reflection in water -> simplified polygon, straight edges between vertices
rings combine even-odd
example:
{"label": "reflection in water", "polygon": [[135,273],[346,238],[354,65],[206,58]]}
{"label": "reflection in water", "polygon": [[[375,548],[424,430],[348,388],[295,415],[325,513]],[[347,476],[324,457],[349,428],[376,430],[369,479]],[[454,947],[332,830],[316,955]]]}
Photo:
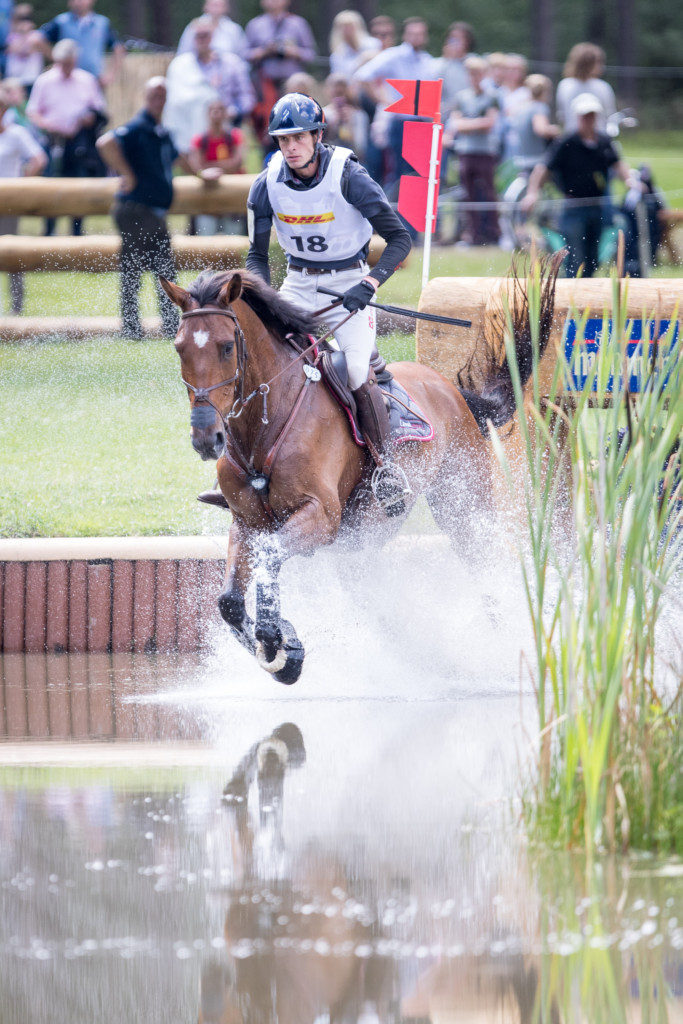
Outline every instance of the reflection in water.
{"label": "reflection in water", "polygon": [[177,674],[179,667],[193,661],[178,655],[110,654],[91,653],[87,654],[0,654],[0,691],[5,695],[0,707],[0,740],[54,740],[185,741],[203,738],[198,720],[179,715],[176,708],[144,700],[162,690],[170,674]]}
{"label": "reflection in water", "polygon": [[[34,773],[0,769],[0,1021],[4,1024],[119,1024],[123,1021],[225,1024],[564,1024],[683,1020],[681,873],[677,863],[606,860],[590,869],[570,856],[530,855],[506,821],[519,709],[515,696],[431,701],[229,699],[192,665],[184,676],[175,662],[147,659],[82,663],[63,656],[61,663],[4,661],[5,722],[16,722],[6,737],[148,740],[123,746],[134,770],[112,769],[110,777],[84,769]],[[190,739],[212,756],[192,769],[175,767],[179,739]],[[170,668],[184,689],[167,690]],[[152,751],[157,766],[153,775],[144,770]],[[159,750],[168,752],[168,768],[160,769]],[[26,702],[30,687],[45,701]]]}

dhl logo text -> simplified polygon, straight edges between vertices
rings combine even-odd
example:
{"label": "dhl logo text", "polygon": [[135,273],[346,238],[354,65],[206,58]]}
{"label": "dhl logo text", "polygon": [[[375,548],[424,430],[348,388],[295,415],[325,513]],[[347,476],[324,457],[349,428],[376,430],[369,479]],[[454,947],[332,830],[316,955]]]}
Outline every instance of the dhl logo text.
{"label": "dhl logo text", "polygon": [[333,211],[315,215],[288,215],[277,212],[277,218],[284,223],[292,225],[310,225],[329,222],[335,219]]}

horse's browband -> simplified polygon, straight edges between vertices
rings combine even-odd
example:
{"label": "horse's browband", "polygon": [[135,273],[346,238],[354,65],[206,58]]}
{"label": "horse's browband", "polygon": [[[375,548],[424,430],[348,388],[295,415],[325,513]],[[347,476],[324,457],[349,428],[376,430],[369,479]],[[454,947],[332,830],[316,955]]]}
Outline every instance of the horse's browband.
{"label": "horse's browband", "polygon": [[201,307],[199,308],[181,313],[180,319],[182,320],[196,316],[202,316],[211,314],[218,315],[224,315],[236,321],[236,314],[232,310],[215,307]]}

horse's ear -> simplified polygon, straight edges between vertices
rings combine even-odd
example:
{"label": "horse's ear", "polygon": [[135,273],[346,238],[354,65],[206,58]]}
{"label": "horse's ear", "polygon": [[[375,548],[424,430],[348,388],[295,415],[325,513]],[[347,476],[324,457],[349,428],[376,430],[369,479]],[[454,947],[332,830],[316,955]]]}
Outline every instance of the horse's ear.
{"label": "horse's ear", "polygon": [[218,296],[218,303],[226,307],[231,305],[231,303],[241,296],[243,283],[241,273],[235,272],[222,288]]}
{"label": "horse's ear", "polygon": [[187,311],[190,307],[192,300],[190,293],[181,287],[171,282],[159,275],[159,283],[171,301],[183,311]]}

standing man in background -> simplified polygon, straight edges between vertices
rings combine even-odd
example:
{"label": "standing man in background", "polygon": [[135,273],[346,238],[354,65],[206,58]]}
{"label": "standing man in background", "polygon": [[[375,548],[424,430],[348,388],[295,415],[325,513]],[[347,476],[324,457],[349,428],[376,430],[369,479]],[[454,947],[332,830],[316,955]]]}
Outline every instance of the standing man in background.
{"label": "standing man in background", "polygon": [[[51,58],[51,48],[62,39],[73,39],[79,47],[79,67],[93,74],[103,87],[110,85],[119,74],[125,53],[125,49],[112,29],[109,19],[102,15],[94,13],[95,0],[69,0],[69,10],[60,14],[42,26],[39,31],[44,38],[44,47],[47,58]],[[105,54],[110,51],[114,54],[110,69],[105,73],[103,67]]]}
{"label": "standing man in background", "polygon": [[157,275],[173,281],[176,275],[175,261],[166,222],[166,215],[173,198],[172,169],[179,155],[168,131],[161,123],[166,97],[166,80],[157,76],[146,82],[143,109],[125,125],[107,133],[97,142],[102,159],[120,176],[120,187],[112,215],[121,234],[121,305],[122,333],[126,338],[139,339],[143,333],[139,315],[138,300],[141,273],[144,269],[154,273],[164,336],[175,336],[178,326],[178,312],[158,284]]}
{"label": "standing man in background", "polygon": [[254,128],[264,148],[271,149],[272,145],[268,132],[268,118],[273,105],[282,94],[285,83],[292,75],[305,71],[305,65],[316,56],[316,47],[311,27],[305,19],[289,12],[290,0],[261,0],[263,14],[250,20],[246,27],[247,50],[246,59],[252,64],[254,85],[257,93],[257,103],[253,113]]}
{"label": "standing man in background", "polygon": [[[53,53],[54,65],[36,78],[26,109],[27,116],[33,125],[47,136],[46,148],[50,158],[49,175],[66,177],[96,177],[104,175],[105,169],[98,157],[95,145],[95,134],[106,122],[106,106],[103,94],[97,79],[93,74],[77,66],[79,52],[77,44],[71,39],[65,37],[55,45]],[[82,229],[82,218],[74,217],[72,233],[80,236]],[[46,235],[54,234],[55,218],[47,218]]]}
{"label": "standing man in background", "polygon": [[[444,130],[444,148],[452,145],[458,157],[461,184],[465,190],[467,202],[475,205],[468,207],[465,216],[465,225],[460,241],[461,245],[497,245],[500,233],[496,206],[497,198],[494,180],[495,167],[498,161],[498,137],[495,129],[500,115],[498,98],[495,92],[486,85],[487,63],[482,57],[471,55],[464,60],[470,83],[469,87],[457,95],[454,109]],[[490,204],[488,208],[477,208],[476,203]]]}
{"label": "standing man in background", "polygon": [[571,116],[576,119],[577,130],[563,135],[552,143],[544,158],[532,171],[527,192],[520,206],[526,212],[530,212],[538,200],[543,183],[551,176],[567,199],[560,221],[560,230],[566,240],[568,250],[565,263],[567,277],[576,277],[583,266],[583,277],[592,277],[598,266],[599,242],[603,227],[611,223],[612,215],[609,200],[609,179],[611,173],[616,173],[630,189],[643,191],[643,185],[620,156],[608,135],[598,130],[598,118],[605,113],[600,101],[590,93],[582,93],[571,103]]}
{"label": "standing man in background", "polygon": [[163,120],[171,132],[177,149],[184,154],[188,151],[193,136],[207,129],[207,112],[209,104],[217,98],[224,104],[233,124],[238,125],[254,106],[255,97],[246,62],[234,53],[220,53],[212,48],[212,21],[205,15],[192,22],[193,36],[192,49],[175,57],[167,69],[168,100]]}

